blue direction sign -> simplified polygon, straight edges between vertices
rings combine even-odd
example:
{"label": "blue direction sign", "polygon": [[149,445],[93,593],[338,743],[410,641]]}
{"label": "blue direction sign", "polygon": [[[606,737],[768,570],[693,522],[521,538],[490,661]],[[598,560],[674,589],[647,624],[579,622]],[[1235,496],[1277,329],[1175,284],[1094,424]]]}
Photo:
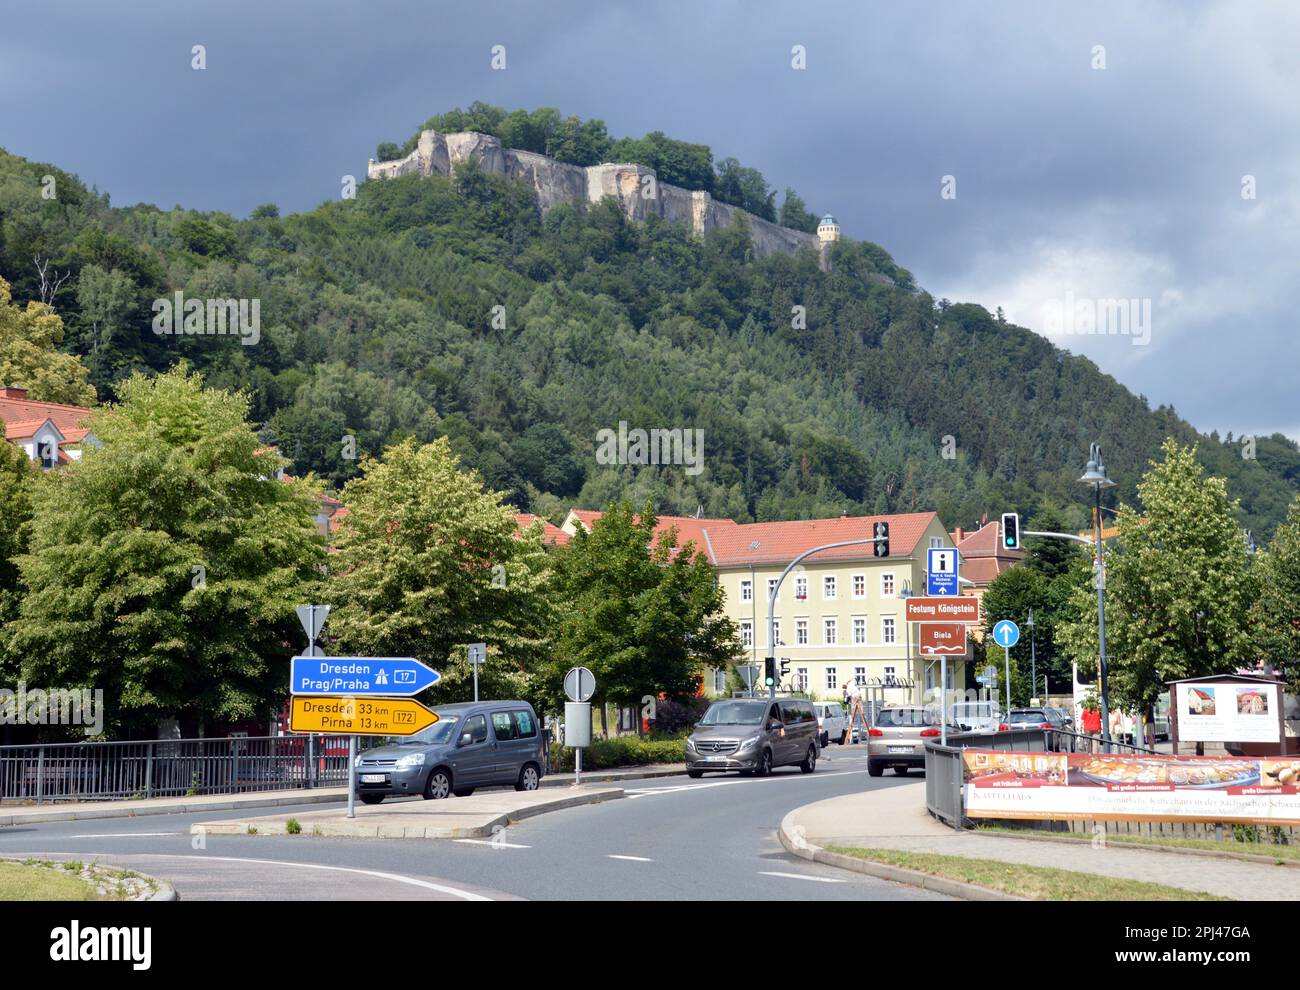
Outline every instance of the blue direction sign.
{"label": "blue direction sign", "polygon": [[441,675],[414,658],[330,657],[295,656],[291,662],[291,694],[298,695],[407,696],[416,694],[439,681]]}
{"label": "blue direction sign", "polygon": [[1018,625],[1010,620],[1001,620],[993,626],[992,635],[997,644],[1005,649],[1015,646],[1020,637],[1020,631]]}
{"label": "blue direction sign", "polygon": [[959,595],[958,578],[958,551],[954,548],[929,548],[928,553],[927,582],[927,596],[955,596]]}

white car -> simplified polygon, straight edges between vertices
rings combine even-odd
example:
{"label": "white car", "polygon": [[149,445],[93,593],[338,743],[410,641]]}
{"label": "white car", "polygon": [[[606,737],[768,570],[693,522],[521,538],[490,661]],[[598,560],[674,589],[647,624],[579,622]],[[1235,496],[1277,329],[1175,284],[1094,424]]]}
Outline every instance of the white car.
{"label": "white car", "polygon": [[815,703],[814,706],[820,727],[819,744],[824,748],[831,742],[842,743],[847,721],[847,715],[842,705],[836,701],[825,703]]}
{"label": "white car", "polygon": [[980,732],[997,732],[1004,719],[998,703],[990,701],[977,701],[975,702],[961,702],[954,704],[952,712],[952,721],[969,731]]}

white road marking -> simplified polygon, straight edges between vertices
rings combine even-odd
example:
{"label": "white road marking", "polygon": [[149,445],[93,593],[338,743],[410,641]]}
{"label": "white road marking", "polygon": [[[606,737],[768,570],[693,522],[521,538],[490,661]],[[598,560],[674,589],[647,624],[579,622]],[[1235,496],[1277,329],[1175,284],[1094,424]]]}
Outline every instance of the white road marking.
{"label": "white road marking", "polygon": [[844,879],[821,877],[802,874],[771,871],[759,871],[759,875],[765,875],[783,878],[798,879],[826,883],[845,883]]}
{"label": "white road marking", "polygon": [[637,862],[653,862],[653,860],[645,857],[614,854],[608,854],[607,858]]}
{"label": "white road marking", "polygon": [[208,862],[217,861],[290,867],[347,873],[363,875],[405,884],[443,893],[469,901],[492,901],[494,898],[453,887],[382,871],[309,863],[220,856],[149,853],[148,856],[199,860]]}
{"label": "white road marking", "polygon": [[159,837],[191,834],[186,832],[121,832],[119,833],[109,833],[81,834],[70,836],[70,838],[79,839],[118,838],[151,837]]}
{"label": "white road marking", "polygon": [[469,844],[476,844],[490,846],[497,848],[528,849],[532,846],[507,842],[503,840],[468,838],[453,839],[454,842]]}

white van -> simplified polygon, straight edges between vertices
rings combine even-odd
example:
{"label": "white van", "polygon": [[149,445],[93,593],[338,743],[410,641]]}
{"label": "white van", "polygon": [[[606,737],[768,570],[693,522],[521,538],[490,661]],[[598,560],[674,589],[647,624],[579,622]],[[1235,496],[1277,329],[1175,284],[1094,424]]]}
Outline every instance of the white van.
{"label": "white van", "polygon": [[847,723],[847,714],[840,702],[820,702],[813,705],[818,719],[820,731],[819,743],[823,749],[831,742],[842,743],[844,733]]}

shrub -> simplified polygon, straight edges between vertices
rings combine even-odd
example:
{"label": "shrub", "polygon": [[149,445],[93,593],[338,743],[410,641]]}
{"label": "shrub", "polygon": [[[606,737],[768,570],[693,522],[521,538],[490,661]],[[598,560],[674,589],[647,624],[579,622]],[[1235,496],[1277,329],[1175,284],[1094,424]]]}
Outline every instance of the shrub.
{"label": "shrub", "polygon": [[302,827],[299,821],[295,818],[289,818],[286,823],[286,832],[291,835],[296,835],[302,833]]}
{"label": "shrub", "polygon": [[703,715],[709,703],[706,699],[692,698],[684,702],[668,699],[655,701],[655,716],[652,722],[654,732],[674,734],[685,732],[693,727]]}
{"label": "shrub", "polygon": [[[583,752],[583,771],[662,763],[684,763],[684,737],[670,738],[642,739],[635,736],[623,736],[606,739],[595,739]],[[555,745],[551,749],[551,760],[552,772],[573,772],[575,750],[567,746]]]}

